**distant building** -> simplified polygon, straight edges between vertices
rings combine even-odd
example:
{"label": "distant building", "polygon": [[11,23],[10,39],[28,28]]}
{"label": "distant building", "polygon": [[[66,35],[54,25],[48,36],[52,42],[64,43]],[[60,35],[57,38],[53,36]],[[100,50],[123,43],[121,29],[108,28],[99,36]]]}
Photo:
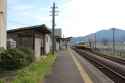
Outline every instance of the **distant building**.
{"label": "distant building", "polygon": [[56,36],[56,51],[63,49],[62,48],[62,38],[58,36]]}
{"label": "distant building", "polygon": [[[60,42],[61,44],[62,33],[62,29],[60,28],[56,28],[55,31],[54,36],[55,34],[55,49],[56,51],[60,50],[61,46]],[[52,40],[52,34],[51,35],[51,42]],[[52,32],[52,28],[51,31]]]}
{"label": "distant building", "polygon": [[56,49],[57,51],[63,49],[72,47],[71,46],[71,39],[72,37],[63,38],[61,37],[56,37]]}
{"label": "distant building", "polygon": [[0,47],[2,47],[6,48],[6,5],[7,1],[5,0],[0,0]]}
{"label": "distant building", "polygon": [[[48,54],[50,51],[51,41],[50,37],[50,33],[51,33],[45,25],[36,25],[38,26],[33,26],[21,28],[10,30],[7,31],[7,36],[9,42],[8,43],[8,47],[13,48],[14,46],[15,45],[16,45],[16,48],[28,48],[32,49],[34,54],[36,57],[37,58],[39,58],[40,55]],[[14,42],[15,40],[16,44],[14,44],[13,40]],[[10,42],[9,40],[10,38],[11,40]]]}
{"label": "distant building", "polygon": [[[56,28],[55,31],[54,35],[55,33],[55,36],[62,37],[62,29],[60,28]],[[52,32],[52,29],[49,30]],[[51,35],[52,37],[52,34]]]}
{"label": "distant building", "polygon": [[56,31],[55,32],[56,44],[56,51],[60,50],[62,46],[61,45],[62,32],[62,29],[58,28],[54,30]]}
{"label": "distant building", "polygon": [[61,28],[57,28],[56,30],[55,28],[55,36],[62,37],[62,29]]}
{"label": "distant building", "polygon": [[62,38],[63,42],[62,41],[63,46],[62,44],[63,48],[70,48],[71,46],[71,38],[73,37],[68,37],[66,38]]}
{"label": "distant building", "polygon": [[55,36],[56,42],[55,43],[56,47],[56,51],[63,49],[68,48],[71,46],[71,41],[70,41],[72,37],[62,38],[62,29],[60,28],[56,28],[55,31]]}

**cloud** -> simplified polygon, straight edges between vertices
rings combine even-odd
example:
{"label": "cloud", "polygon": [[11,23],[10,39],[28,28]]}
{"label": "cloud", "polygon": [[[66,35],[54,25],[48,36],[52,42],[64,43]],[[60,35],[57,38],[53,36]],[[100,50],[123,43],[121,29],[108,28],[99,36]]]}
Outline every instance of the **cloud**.
{"label": "cloud", "polygon": [[[46,6],[44,7],[45,6],[37,7],[40,6],[38,2],[40,0],[34,1],[34,4],[26,3],[25,2],[27,1],[23,0],[19,1],[21,0],[14,0],[16,1],[12,3],[10,0],[8,0],[8,21],[7,19],[8,23],[8,29],[12,29],[18,27],[16,28],[20,27],[33,25],[42,24],[49,24],[49,19],[50,21],[49,16],[49,7],[47,8]],[[43,2],[42,6],[44,4]]]}
{"label": "cloud", "polygon": [[52,6],[53,1],[55,1],[59,11],[59,16],[56,17],[56,28],[62,28],[63,32],[66,36],[80,36],[95,32],[102,29],[106,29],[114,27],[124,29],[125,23],[125,10],[124,12],[125,4],[124,6],[125,1],[123,0],[43,0],[45,1],[37,0],[32,1],[30,0],[14,0],[13,2],[10,0],[8,0],[8,29],[11,28],[11,29],[15,27],[27,26],[45,23],[46,24],[51,28],[51,19],[49,11],[51,11],[50,7]]}
{"label": "cloud", "polygon": [[123,0],[72,0],[66,4],[64,9],[63,11],[63,15],[64,15],[63,19],[65,19],[63,23],[64,27],[64,33],[69,36],[73,35],[74,36],[86,35],[90,33],[93,33],[99,30],[106,29],[114,27],[124,29],[125,23],[125,12],[123,11],[125,7],[124,3],[125,1]]}

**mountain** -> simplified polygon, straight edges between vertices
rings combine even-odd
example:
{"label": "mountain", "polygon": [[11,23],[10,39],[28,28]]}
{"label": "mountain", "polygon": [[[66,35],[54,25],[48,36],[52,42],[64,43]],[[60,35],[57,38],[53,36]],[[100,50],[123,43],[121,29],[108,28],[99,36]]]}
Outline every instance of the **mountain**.
{"label": "mountain", "polygon": [[124,42],[125,40],[125,30],[121,30],[116,28],[111,28],[111,29],[98,31],[99,32],[94,33],[84,36],[77,37],[73,37],[72,40],[73,43],[86,42],[88,41],[88,38],[91,39],[93,38],[94,39],[96,33],[96,40],[97,42],[101,42],[105,40],[109,41],[107,42],[112,42],[113,38],[113,30],[112,29],[115,29],[114,31],[115,41],[118,42]]}

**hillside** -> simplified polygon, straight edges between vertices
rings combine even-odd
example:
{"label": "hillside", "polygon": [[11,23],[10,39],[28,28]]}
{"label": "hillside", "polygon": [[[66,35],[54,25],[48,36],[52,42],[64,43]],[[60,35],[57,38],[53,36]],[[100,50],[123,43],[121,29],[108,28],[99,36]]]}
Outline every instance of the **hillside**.
{"label": "hillside", "polygon": [[[104,40],[109,40],[107,41],[112,42],[113,38],[113,30],[111,29],[107,29],[109,30],[103,30],[96,32],[96,41],[99,42],[100,42]],[[115,28],[115,41],[118,42],[124,42],[125,40],[125,30],[122,30]],[[72,42],[75,43],[83,42],[84,40],[84,42],[88,41],[88,38],[90,38],[94,37],[95,33],[91,34],[90,34],[86,36],[82,37],[83,36],[79,37],[74,37],[72,38]]]}

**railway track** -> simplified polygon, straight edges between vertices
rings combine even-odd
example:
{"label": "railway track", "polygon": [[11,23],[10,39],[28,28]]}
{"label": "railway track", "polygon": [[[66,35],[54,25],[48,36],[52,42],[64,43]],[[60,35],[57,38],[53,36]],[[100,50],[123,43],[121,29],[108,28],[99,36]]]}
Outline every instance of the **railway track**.
{"label": "railway track", "polygon": [[89,48],[83,47],[85,48],[82,47],[81,49],[78,45],[76,48],[88,51],[93,53],[97,55],[105,58],[113,61],[121,64],[125,65],[125,59],[120,58],[112,56],[109,56],[101,53],[93,50]]}
{"label": "railway track", "polygon": [[88,51],[97,55],[105,58],[118,63],[122,65],[125,65],[125,59],[124,59],[117,57],[106,55],[96,51],[89,48],[83,47],[85,48],[79,48],[79,46],[77,47],[75,47],[79,49]]}
{"label": "railway track", "polygon": [[92,53],[88,52],[85,51],[80,49],[75,48],[73,49],[83,57],[85,58],[91,63],[104,73],[106,75],[116,83],[125,83],[125,66],[120,64],[121,63],[117,63],[111,60],[107,59],[103,57],[98,56]]}
{"label": "railway track", "polygon": [[93,53],[103,57],[112,61],[125,65],[125,59],[123,59],[116,57],[105,55],[97,52],[93,52]]}

